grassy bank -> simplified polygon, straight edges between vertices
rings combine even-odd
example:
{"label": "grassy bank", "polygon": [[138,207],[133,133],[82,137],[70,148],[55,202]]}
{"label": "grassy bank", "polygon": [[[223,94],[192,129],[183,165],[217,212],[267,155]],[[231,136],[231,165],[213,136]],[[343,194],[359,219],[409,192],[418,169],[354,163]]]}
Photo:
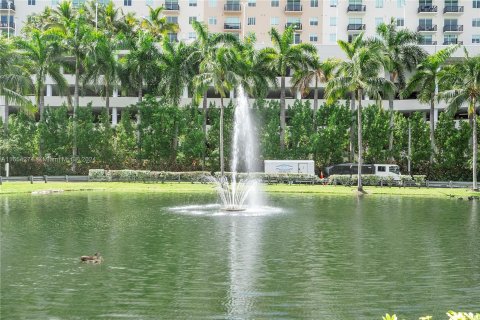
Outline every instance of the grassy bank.
{"label": "grassy bank", "polygon": [[[120,192],[142,192],[175,193],[211,193],[215,192],[213,184],[171,183],[160,184],[140,183],[106,182],[97,182],[75,183],[61,182],[37,183],[31,184],[28,182],[5,182],[0,187],[0,195],[7,194],[12,194],[31,193],[35,191],[48,190],[81,191]],[[427,197],[447,197],[451,196],[464,198],[480,194],[467,189],[425,188],[374,187],[364,187],[368,195],[414,196]],[[268,193],[298,193],[338,195],[356,195],[356,187],[312,185],[287,185],[279,184],[277,185],[265,185],[264,188]]]}

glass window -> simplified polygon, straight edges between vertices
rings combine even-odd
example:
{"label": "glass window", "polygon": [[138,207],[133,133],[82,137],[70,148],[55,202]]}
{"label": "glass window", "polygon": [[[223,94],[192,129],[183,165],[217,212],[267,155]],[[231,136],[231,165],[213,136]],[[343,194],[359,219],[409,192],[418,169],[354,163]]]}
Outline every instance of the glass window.
{"label": "glass window", "polygon": [[296,33],[294,33],[294,37],[293,42],[295,44],[299,44],[301,43],[300,34]]}
{"label": "glass window", "polygon": [[28,0],[28,5],[33,5],[31,6],[36,5],[36,0]]}
{"label": "glass window", "polygon": [[329,0],[330,2],[330,7],[337,7],[338,0]]}
{"label": "glass window", "polygon": [[480,0],[473,0],[473,8],[480,8]]}
{"label": "glass window", "polygon": [[378,166],[378,167],[377,171],[380,172],[386,172],[386,167],[384,166]]}
{"label": "glass window", "polygon": [[318,7],[318,0],[310,0],[310,6],[313,7]]}
{"label": "glass window", "polygon": [[189,24],[192,24],[194,22],[192,21],[197,21],[197,17],[189,17]]}
{"label": "glass window", "polygon": [[168,33],[168,37],[171,42],[175,42],[178,41],[177,33]]}
{"label": "glass window", "polygon": [[396,25],[399,27],[403,27],[405,24],[404,18],[396,18]]}
{"label": "glass window", "polygon": [[312,18],[310,18],[309,22],[310,26],[318,26],[318,18],[314,17]]}
{"label": "glass window", "polygon": [[256,0],[248,0],[248,6],[251,7],[256,7]]}
{"label": "glass window", "polygon": [[475,27],[480,27],[480,18],[474,18],[472,21],[472,26]]}
{"label": "glass window", "polygon": [[247,25],[255,25],[256,23],[256,18],[254,17],[248,17],[247,21]]}
{"label": "glass window", "polygon": [[279,7],[279,0],[271,0],[271,7]]}
{"label": "glass window", "polygon": [[381,17],[376,17],[375,20],[375,25],[376,27],[383,23],[383,18]]}
{"label": "glass window", "polygon": [[336,26],[337,24],[337,17],[330,17],[330,26]]}
{"label": "glass window", "polygon": [[403,8],[405,5],[405,0],[397,0],[397,8]]}
{"label": "glass window", "polygon": [[480,44],[480,35],[472,35],[472,44]]}
{"label": "glass window", "polygon": [[270,22],[271,26],[275,26],[279,25],[279,17],[271,17]]}
{"label": "glass window", "polygon": [[349,18],[349,24],[353,24],[358,25],[363,24],[362,22],[362,18]]}
{"label": "glass window", "polygon": [[310,34],[309,38],[310,42],[316,42],[318,41],[318,37],[317,34]]}
{"label": "glass window", "polygon": [[217,7],[217,0],[209,0],[209,7],[214,8],[212,7]]}
{"label": "glass window", "polygon": [[389,172],[395,173],[396,174],[400,174],[400,171],[398,166],[390,166],[389,168]]}
{"label": "glass window", "polygon": [[378,8],[383,8],[383,0],[376,0],[375,3],[375,7]]}
{"label": "glass window", "polygon": [[178,24],[178,16],[167,16],[166,19],[168,23],[171,23]]}
{"label": "glass window", "polygon": [[196,38],[196,33],[194,32],[189,32],[188,34],[188,38],[191,40],[195,40]]}
{"label": "glass window", "polygon": [[209,25],[216,25],[217,23],[217,18],[215,17],[209,17],[208,21]]}
{"label": "glass window", "polygon": [[197,0],[189,0],[189,6],[192,7],[196,7],[197,5]]}
{"label": "glass window", "polygon": [[124,0],[124,6],[132,6],[132,0]]}
{"label": "glass window", "polygon": [[329,41],[333,43],[335,43],[337,41],[336,34],[337,33],[331,33],[329,36]]}

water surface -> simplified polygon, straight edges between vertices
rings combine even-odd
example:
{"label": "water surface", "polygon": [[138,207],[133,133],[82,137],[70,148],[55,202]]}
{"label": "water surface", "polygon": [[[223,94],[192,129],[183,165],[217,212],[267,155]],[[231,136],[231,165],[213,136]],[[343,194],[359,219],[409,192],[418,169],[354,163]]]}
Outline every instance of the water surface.
{"label": "water surface", "polygon": [[[0,196],[1,233],[1,319],[187,319],[380,319],[382,314],[395,312],[403,318],[412,319],[428,314],[444,319],[447,310],[480,311],[480,203],[470,201],[385,197],[347,197],[295,195],[269,195],[268,205],[278,209],[255,214],[219,215],[214,205],[200,211],[196,205],[216,203],[215,197],[209,195],[90,193],[73,193],[45,196]],[[106,260],[100,265],[86,265],[78,262],[79,255],[92,254],[99,250]]]}

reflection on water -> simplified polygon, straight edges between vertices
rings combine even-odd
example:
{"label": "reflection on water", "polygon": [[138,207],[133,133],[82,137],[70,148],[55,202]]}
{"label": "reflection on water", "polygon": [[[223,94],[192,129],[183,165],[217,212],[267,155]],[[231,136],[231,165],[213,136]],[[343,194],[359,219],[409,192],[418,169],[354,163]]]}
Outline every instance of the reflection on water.
{"label": "reflection on water", "polygon": [[[436,199],[327,197],[323,196],[273,196],[265,208],[255,211],[232,214],[221,212],[212,195],[181,195],[84,193],[34,197],[26,196],[0,197],[1,277],[1,303],[2,319],[88,318],[169,319],[197,318],[202,319],[378,319],[382,314],[396,312],[401,318],[414,319],[427,313],[441,319],[448,309],[479,311],[480,291],[480,222],[478,202]],[[100,251],[106,260],[100,265],[79,264],[78,256]]]}

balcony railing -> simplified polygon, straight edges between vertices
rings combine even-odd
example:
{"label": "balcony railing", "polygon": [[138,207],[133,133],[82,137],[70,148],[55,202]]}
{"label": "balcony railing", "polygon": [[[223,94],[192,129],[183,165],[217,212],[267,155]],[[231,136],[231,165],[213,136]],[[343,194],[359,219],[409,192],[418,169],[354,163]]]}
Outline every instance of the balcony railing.
{"label": "balcony railing", "polygon": [[366,5],[348,5],[347,10],[347,12],[365,12],[366,10]]}
{"label": "balcony railing", "polygon": [[437,6],[429,5],[420,5],[417,12],[420,13],[436,13],[438,11],[438,7]]}
{"label": "balcony railing", "polygon": [[297,3],[290,3],[285,6],[285,11],[288,12],[302,12],[303,8],[301,4]]}
{"label": "balcony railing", "polygon": [[290,22],[288,22],[285,24],[285,28],[287,28],[291,27],[295,30],[302,30],[302,25],[301,23],[293,22],[294,23]]}
{"label": "balcony railing", "polygon": [[422,40],[418,43],[421,45],[437,45],[437,41],[429,40]]}
{"label": "balcony railing", "polygon": [[366,26],[365,24],[348,24],[347,29],[347,31],[360,31],[365,30]]}
{"label": "balcony railing", "polygon": [[179,4],[177,3],[166,3],[165,6],[165,10],[168,11],[179,11],[180,9]]}
{"label": "balcony railing", "polygon": [[2,9],[6,10],[10,9],[14,11],[15,11],[15,5],[12,1],[9,6],[9,3],[5,1],[4,3],[3,0],[0,4],[0,9]]}
{"label": "balcony railing", "polygon": [[418,32],[433,32],[437,31],[437,25],[430,25],[432,26],[426,25],[419,25],[417,29]]}
{"label": "balcony railing", "polygon": [[0,28],[15,28],[15,23],[13,22],[7,23],[9,22],[0,22]]}
{"label": "balcony railing", "polygon": [[447,45],[456,44],[463,45],[463,41],[459,41],[456,39],[452,39],[454,40],[447,40],[443,42],[443,45]]}
{"label": "balcony railing", "polygon": [[224,23],[224,29],[227,30],[240,30],[241,28],[241,23],[239,22],[237,23]]}
{"label": "balcony railing", "polygon": [[464,11],[464,6],[445,6],[443,12],[446,13],[463,13]]}
{"label": "balcony railing", "polygon": [[443,32],[463,32],[463,25],[445,25],[443,28]]}
{"label": "balcony railing", "polygon": [[241,11],[241,4],[239,3],[228,3],[224,5],[224,11],[236,12]]}

